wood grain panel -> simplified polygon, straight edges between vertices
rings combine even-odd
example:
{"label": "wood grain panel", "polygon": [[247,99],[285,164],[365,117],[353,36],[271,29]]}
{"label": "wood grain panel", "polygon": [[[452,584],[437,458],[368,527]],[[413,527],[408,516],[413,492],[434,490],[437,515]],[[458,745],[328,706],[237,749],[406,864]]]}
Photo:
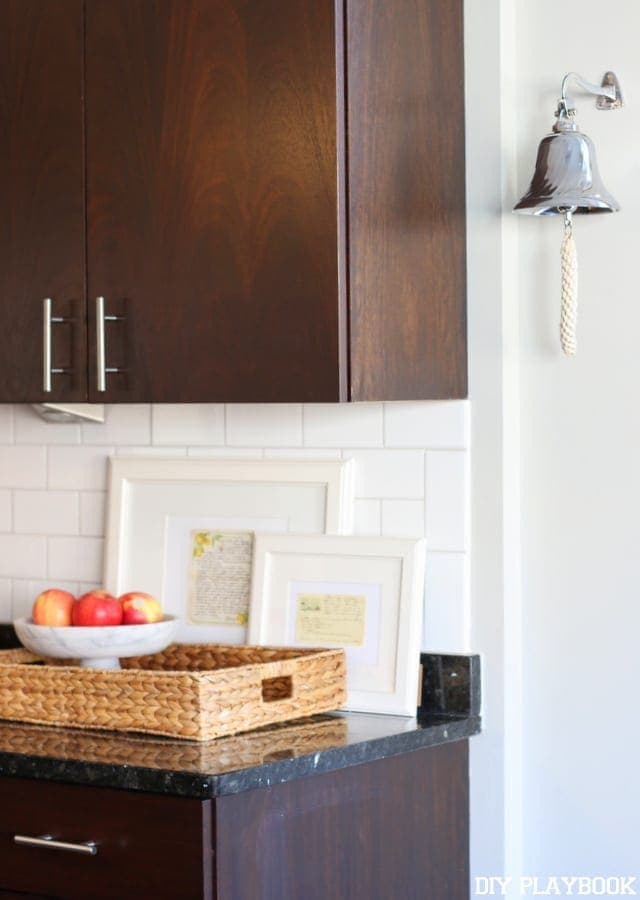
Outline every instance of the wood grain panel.
{"label": "wood grain panel", "polygon": [[263,900],[348,898],[352,900],[426,900],[469,900],[468,826],[468,753],[466,741],[431,748],[243,794],[219,798],[216,802],[218,900]]}
{"label": "wood grain panel", "polygon": [[[86,400],[86,311],[84,301],[84,220],[82,90],[83,66],[83,0],[0,0],[0,195],[3,204],[0,219],[0,401]],[[74,316],[74,323],[53,326],[53,360],[56,367],[73,369],[72,375],[54,375],[51,395],[42,393],[43,342],[42,331],[42,299],[52,297],[55,316]]]}
{"label": "wood grain panel", "polygon": [[351,390],[352,400],[457,398],[467,396],[466,327],[464,88],[462,0],[347,0],[349,245],[350,287]]}
{"label": "wood grain panel", "polygon": [[[213,895],[211,802],[113,790],[5,778],[0,781],[0,890],[25,892],[71,900],[127,898],[146,898],[180,900],[210,899]],[[33,836],[48,834],[69,842],[96,841],[98,854],[93,856],[14,845],[14,834]]]}
{"label": "wood grain panel", "polygon": [[107,365],[125,367],[126,374],[110,375],[107,395],[95,395],[94,344],[90,354],[92,397],[116,401],[310,401],[339,399],[339,318],[337,240],[336,104],[334,0],[87,0],[87,155],[89,314],[93,333],[94,297],[105,295],[109,313],[125,313],[126,322],[107,324]]}

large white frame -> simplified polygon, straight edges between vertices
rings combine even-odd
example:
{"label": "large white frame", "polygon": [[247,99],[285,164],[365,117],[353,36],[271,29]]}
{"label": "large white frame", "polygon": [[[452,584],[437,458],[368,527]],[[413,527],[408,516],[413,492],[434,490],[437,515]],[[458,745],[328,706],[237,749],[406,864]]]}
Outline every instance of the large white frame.
{"label": "large white frame", "polygon": [[248,638],[251,643],[267,645],[298,645],[293,626],[294,595],[299,585],[311,593],[348,593],[365,594],[374,622],[367,622],[363,647],[347,648],[347,710],[415,716],[418,703],[425,561],[425,540],[374,537],[291,535],[256,535]]}
{"label": "large white frame", "polygon": [[[350,533],[353,522],[353,462],[348,460],[254,460],[240,459],[115,457],[110,460],[104,567],[104,583],[106,588],[117,595],[129,590],[146,590],[161,596],[168,612],[181,613],[163,595],[165,584],[165,557],[168,553],[171,521],[176,515],[195,522],[197,527],[206,528],[205,517],[211,520],[211,527],[260,530],[260,516],[269,516],[262,530],[297,530],[294,524],[304,518],[306,530],[337,534]],[[177,640],[208,640],[242,644],[246,639],[246,628],[187,624],[183,622]],[[207,492],[225,491],[225,511],[202,506],[207,502],[202,497]],[[261,513],[249,512],[253,487],[260,496]],[[234,491],[238,493],[238,512],[234,507]]]}

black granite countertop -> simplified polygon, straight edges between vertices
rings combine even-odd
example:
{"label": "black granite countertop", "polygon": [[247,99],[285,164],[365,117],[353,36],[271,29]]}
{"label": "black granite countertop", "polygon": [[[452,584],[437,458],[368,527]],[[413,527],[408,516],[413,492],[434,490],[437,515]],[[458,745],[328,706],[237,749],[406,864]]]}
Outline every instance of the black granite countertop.
{"label": "black granite countertop", "polygon": [[478,656],[423,655],[423,699],[416,718],[356,713],[339,713],[317,716],[226,738],[200,743],[147,736],[0,722],[0,776],[29,778],[206,799],[264,787],[467,738],[480,732],[480,677]]}

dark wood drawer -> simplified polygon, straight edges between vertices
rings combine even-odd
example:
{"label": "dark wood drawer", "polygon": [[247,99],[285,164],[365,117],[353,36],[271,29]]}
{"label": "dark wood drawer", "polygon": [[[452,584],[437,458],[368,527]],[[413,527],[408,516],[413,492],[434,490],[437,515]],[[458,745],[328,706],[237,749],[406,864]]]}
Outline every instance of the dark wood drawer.
{"label": "dark wood drawer", "polygon": [[[211,824],[212,818],[211,802],[112,790],[3,778],[0,782],[0,891],[29,893],[67,900],[94,898],[134,898],[211,898],[213,873]],[[95,842],[98,852],[91,856],[67,851],[16,845],[13,839],[16,834],[35,837],[48,834],[59,840],[72,843]]]}

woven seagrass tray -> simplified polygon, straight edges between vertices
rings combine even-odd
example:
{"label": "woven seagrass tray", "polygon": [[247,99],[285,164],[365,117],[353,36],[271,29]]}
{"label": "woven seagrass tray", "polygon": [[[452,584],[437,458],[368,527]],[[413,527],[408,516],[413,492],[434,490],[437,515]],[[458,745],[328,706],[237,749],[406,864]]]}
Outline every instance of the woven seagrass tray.
{"label": "woven seagrass tray", "polygon": [[346,669],[344,651],[202,644],[175,644],[158,654],[121,660],[121,671],[88,669],[38,657],[26,650],[0,651],[0,718],[47,725],[146,733],[200,741],[256,729],[266,725],[339,709],[346,701]]}

